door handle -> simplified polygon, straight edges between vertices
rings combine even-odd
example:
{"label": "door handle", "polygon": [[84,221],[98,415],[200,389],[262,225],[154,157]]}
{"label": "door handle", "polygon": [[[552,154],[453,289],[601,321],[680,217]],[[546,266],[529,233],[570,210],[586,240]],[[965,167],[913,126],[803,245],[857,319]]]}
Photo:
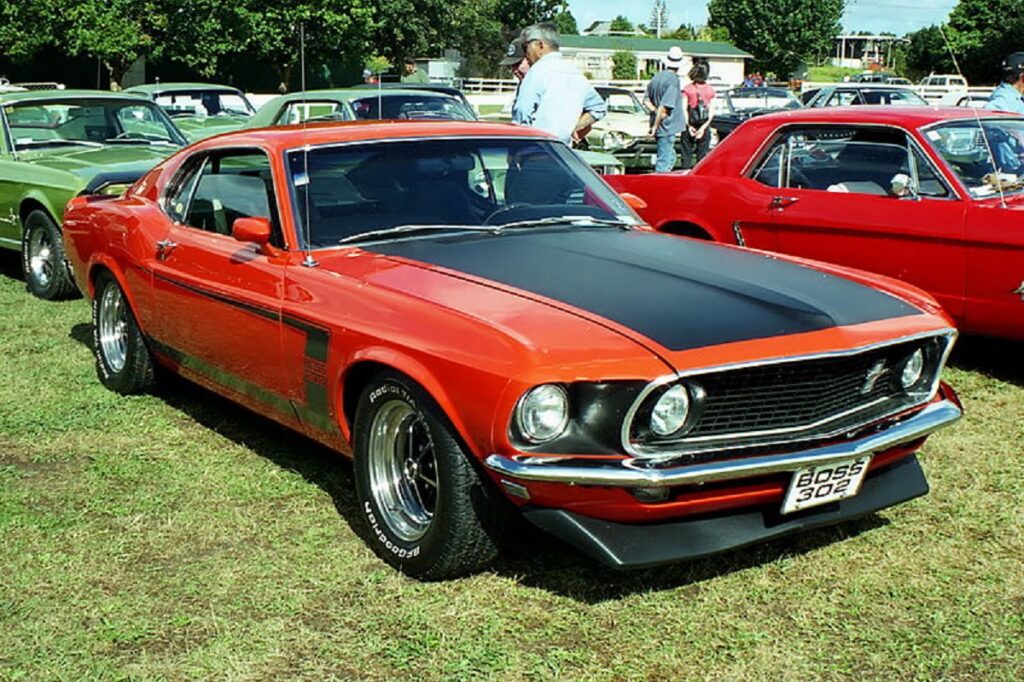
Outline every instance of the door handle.
{"label": "door handle", "polygon": [[769,206],[773,209],[781,210],[796,203],[799,199],[799,197],[792,197],[774,196]]}
{"label": "door handle", "polygon": [[177,244],[169,239],[166,239],[156,242],[156,258],[159,260],[164,260],[177,245]]}

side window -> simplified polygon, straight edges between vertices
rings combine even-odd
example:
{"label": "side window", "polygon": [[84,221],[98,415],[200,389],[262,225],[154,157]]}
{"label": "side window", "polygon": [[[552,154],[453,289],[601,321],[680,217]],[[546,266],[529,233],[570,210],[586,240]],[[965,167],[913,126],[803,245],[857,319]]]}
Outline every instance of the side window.
{"label": "side window", "polygon": [[272,228],[271,244],[280,247],[284,245],[275,199],[269,158],[262,151],[238,150],[210,155],[192,169],[186,169],[180,186],[168,206],[169,213],[183,215],[179,220],[188,227],[230,236],[235,219],[249,217],[261,217],[270,219]]}
{"label": "side window", "polygon": [[164,203],[166,211],[174,222],[181,223],[185,220],[186,213],[193,194],[197,180],[206,161],[206,156],[188,160],[174,179],[167,193]]}
{"label": "side window", "polygon": [[847,90],[843,90],[841,91],[837,91],[831,96],[826,105],[831,107],[840,106],[845,106],[854,105],[859,103],[856,92]]}
{"label": "side window", "polygon": [[298,124],[307,121],[330,121],[349,120],[342,104],[334,101],[294,101],[289,103],[276,121],[276,125]]}

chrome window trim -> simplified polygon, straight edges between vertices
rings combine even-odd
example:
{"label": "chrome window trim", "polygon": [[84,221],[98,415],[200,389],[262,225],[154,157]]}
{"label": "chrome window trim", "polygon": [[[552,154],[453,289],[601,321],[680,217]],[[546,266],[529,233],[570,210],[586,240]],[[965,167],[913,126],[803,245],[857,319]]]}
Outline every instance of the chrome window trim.
{"label": "chrome window trim", "polygon": [[[689,377],[753,367],[767,366],[820,359],[852,356],[878,349],[923,339],[945,337],[946,345],[930,388],[919,401],[901,405],[893,412],[873,417],[864,423],[841,428],[837,433],[805,434],[808,430],[837,420],[889,400],[883,399],[811,424],[781,429],[734,433],[702,438],[702,440],[732,440],[797,432],[804,434],[798,438],[783,438],[765,443],[756,443],[758,447],[784,444],[812,438],[827,438],[862,427],[873,422],[888,418],[899,412],[915,408],[933,399],[938,390],[942,371],[959,333],[954,329],[946,328],[896,338],[851,349],[764,360],[697,368],[659,377],[649,383],[640,393],[627,411],[620,432],[620,440],[624,452],[638,459],[649,461],[667,460],[689,455],[731,449],[727,447],[717,448],[689,448],[669,449],[631,444],[629,434],[638,410],[646,398],[654,391],[668,383],[673,383]],[[669,445],[678,445],[678,441]]]}

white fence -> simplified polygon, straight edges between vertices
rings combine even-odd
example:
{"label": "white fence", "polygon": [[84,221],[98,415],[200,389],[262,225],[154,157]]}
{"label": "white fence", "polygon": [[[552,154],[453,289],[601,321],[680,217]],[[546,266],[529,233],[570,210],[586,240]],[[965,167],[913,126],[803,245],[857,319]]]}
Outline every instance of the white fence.
{"label": "white fence", "polygon": [[[496,79],[470,78],[455,83],[464,93],[514,93],[518,83],[513,79]],[[650,80],[601,80],[595,79],[590,82],[596,86],[605,86],[625,88],[639,95],[643,95]],[[719,92],[736,87],[737,84],[731,84],[712,82],[711,85]]]}

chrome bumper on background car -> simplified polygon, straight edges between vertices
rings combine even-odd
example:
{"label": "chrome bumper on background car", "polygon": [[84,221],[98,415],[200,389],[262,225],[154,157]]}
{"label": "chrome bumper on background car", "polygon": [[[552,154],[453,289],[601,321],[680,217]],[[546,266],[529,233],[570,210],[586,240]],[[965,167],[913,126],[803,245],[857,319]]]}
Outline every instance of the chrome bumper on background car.
{"label": "chrome bumper on background car", "polygon": [[930,404],[915,414],[881,431],[850,440],[793,452],[696,463],[664,468],[647,468],[648,463],[637,459],[620,460],[612,462],[604,460],[569,466],[548,458],[540,463],[493,454],[485,460],[486,466],[499,474],[520,480],[570,484],[627,487],[666,487],[746,478],[784,472],[793,472],[806,467],[856,458],[860,456],[886,450],[921,438],[961,418],[961,409],[951,401],[941,400]]}

